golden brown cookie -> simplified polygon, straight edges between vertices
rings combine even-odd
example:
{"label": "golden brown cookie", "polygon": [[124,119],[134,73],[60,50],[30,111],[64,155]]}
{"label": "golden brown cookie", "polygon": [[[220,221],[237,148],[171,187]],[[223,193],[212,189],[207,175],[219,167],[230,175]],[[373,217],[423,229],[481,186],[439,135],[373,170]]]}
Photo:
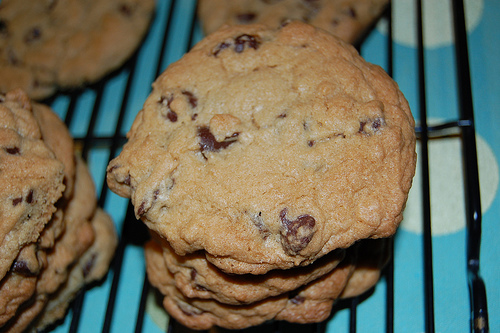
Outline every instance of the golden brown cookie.
{"label": "golden brown cookie", "polygon": [[131,198],[137,216],[151,229],[167,240],[177,254],[182,255],[202,251],[210,262],[227,273],[244,274],[263,274],[271,270],[305,266],[338,248],[348,248],[359,239],[388,237],[394,233],[400,222],[415,169],[415,144],[414,121],[407,102],[397,85],[380,67],[366,62],[354,48],[322,30],[301,22],[293,22],[276,30],[260,25],[233,26],[221,29],[205,38],[180,60],[170,66],[153,84],[153,90],[135,120],[123,150],[108,166],[107,180],[111,189],[120,195]]}
{"label": "golden brown cookie", "polygon": [[154,239],[161,245],[166,266],[174,277],[177,288],[185,295],[190,298],[214,299],[222,303],[237,305],[253,303],[269,297],[279,295],[296,289],[327,274],[337,267],[345,256],[345,251],[341,249],[336,250],[318,260],[312,264],[304,267],[298,267],[286,270],[274,270],[262,275],[243,274],[245,275],[226,274],[207,261],[203,253],[196,253],[180,256],[175,253],[168,243],[153,235]]}
{"label": "golden brown cookie", "polygon": [[33,107],[26,94],[21,91],[17,90],[0,96],[0,181],[2,185],[0,189],[0,218],[2,222],[0,228],[0,280],[4,277],[10,269],[25,271],[31,269],[22,261],[14,262],[19,253],[24,247],[37,242],[40,235],[56,210],[56,202],[62,197],[65,187],[63,183],[65,166],[43,139],[42,132],[36,118],[33,113]]}
{"label": "golden brown cookie", "polygon": [[176,287],[174,277],[168,270],[162,257],[162,248],[154,241],[150,241],[145,248],[148,277],[153,286],[157,287],[164,296],[163,305],[168,312],[177,320],[186,326],[195,329],[208,329],[214,326],[218,326],[230,329],[239,329],[257,325],[272,320],[286,320],[292,322],[301,323],[320,322],[328,317],[335,302],[344,288],[354,267],[350,257],[342,264],[324,276],[296,290],[288,292],[253,303],[241,305],[229,305],[210,299],[188,298]]}
{"label": "golden brown cookie", "polygon": [[50,96],[58,89],[76,88],[88,83],[95,82],[111,71],[121,66],[139,45],[148,28],[155,6],[155,0],[110,0],[106,1],[58,0],[3,0],[0,5],[0,78],[0,92],[4,92],[17,88],[23,88],[31,98],[40,99]]}

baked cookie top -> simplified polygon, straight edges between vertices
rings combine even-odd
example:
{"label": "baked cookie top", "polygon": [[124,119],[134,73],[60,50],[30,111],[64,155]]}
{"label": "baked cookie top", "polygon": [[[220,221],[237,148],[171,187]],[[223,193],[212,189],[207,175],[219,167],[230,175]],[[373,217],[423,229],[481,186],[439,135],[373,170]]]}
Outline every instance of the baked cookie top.
{"label": "baked cookie top", "polygon": [[166,240],[179,255],[202,250],[209,261],[226,272],[262,274],[272,269],[283,269],[307,264],[337,248],[347,248],[359,239],[392,236],[400,222],[415,168],[415,144],[414,121],[407,102],[397,85],[381,68],[362,59],[353,47],[328,33],[302,22],[293,22],[277,29],[269,29],[261,25],[235,26],[224,28],[205,38],[180,60],[170,66],[153,84],[153,90],[133,123],[123,150],[108,166],[107,180],[111,189],[120,195],[131,198],[137,216]]}
{"label": "baked cookie top", "polygon": [[96,81],[122,64],[138,46],[148,28],[155,5],[155,0],[110,0],[106,1],[92,0],[3,0],[0,5],[0,80],[0,92],[4,92],[17,88],[23,88],[31,98],[40,99],[50,96],[59,88],[65,89],[78,87],[84,84]]}
{"label": "baked cookie top", "polygon": [[213,32],[225,24],[231,25],[260,23],[274,28],[289,20],[300,20],[326,30],[350,43],[357,43],[382,14],[385,8],[391,0],[316,0],[312,1],[298,0],[240,0],[236,1],[230,0],[199,0],[198,15],[202,23],[204,31],[208,34]]}

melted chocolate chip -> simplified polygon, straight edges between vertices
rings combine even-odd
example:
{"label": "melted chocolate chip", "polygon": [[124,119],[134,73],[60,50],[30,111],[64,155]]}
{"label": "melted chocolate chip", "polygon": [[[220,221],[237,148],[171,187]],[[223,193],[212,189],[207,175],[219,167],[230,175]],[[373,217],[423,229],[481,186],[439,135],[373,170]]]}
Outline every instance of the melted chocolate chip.
{"label": "melted chocolate chip", "polygon": [[191,280],[195,281],[196,277],[198,274],[196,270],[196,269],[193,268],[191,271],[190,275],[191,279]]}
{"label": "melted chocolate chip", "polygon": [[221,51],[230,47],[234,44],[234,51],[237,53],[241,53],[247,48],[252,48],[257,50],[260,44],[259,40],[256,36],[245,34],[236,37],[233,43],[227,42],[223,42],[217,45],[217,46],[212,53],[216,57]]}
{"label": "melted chocolate chip", "polygon": [[248,13],[244,13],[238,14],[236,15],[236,19],[241,23],[246,24],[250,23],[255,20],[255,19],[257,15],[255,13],[251,12],[246,12]]}
{"label": "melted chocolate chip", "polygon": [[167,96],[161,96],[160,100],[157,102],[163,106],[165,106],[169,109],[168,110],[166,113],[166,118],[170,120],[171,122],[175,122],[178,120],[178,116],[176,112],[172,110],[170,106],[174,98],[172,97],[174,96],[165,97]]}
{"label": "melted chocolate chip", "polygon": [[42,33],[39,27],[33,27],[25,36],[24,40],[26,43],[30,43],[37,40],[41,37]]}
{"label": "melted chocolate chip", "polygon": [[93,254],[89,260],[83,265],[82,270],[83,276],[86,277],[91,273],[95,264],[96,258],[96,254]]}
{"label": "melted chocolate chip", "polygon": [[30,191],[27,196],[26,198],[26,202],[29,204],[32,204],[33,202],[33,190],[30,190]]}
{"label": "melted chocolate chip", "polygon": [[146,203],[146,202],[142,201],[137,211],[137,215],[140,217],[141,217],[145,214],[146,214],[149,209],[145,207]]}
{"label": "melted chocolate chip", "polygon": [[225,49],[229,48],[232,45],[229,43],[223,42],[219,44],[218,45],[215,50],[214,50],[212,54],[215,56],[217,56],[219,52],[220,52]]}
{"label": "melted chocolate chip", "polygon": [[308,245],[314,235],[315,219],[311,216],[307,214],[301,215],[294,220],[289,220],[286,216],[288,211],[285,207],[280,213],[280,217],[282,224],[282,228],[280,229],[282,246],[287,254],[292,255],[296,255]]}
{"label": "melted chocolate chip", "polygon": [[177,113],[173,112],[175,111],[169,110],[167,113],[167,118],[172,122],[176,122],[178,119]]}
{"label": "melted chocolate chip", "polygon": [[182,94],[188,98],[188,101],[192,108],[196,108],[197,106],[198,100],[194,95],[194,94],[189,91],[184,91],[186,90],[182,91]]}
{"label": "melted chocolate chip", "polygon": [[305,302],[305,298],[304,297],[299,295],[295,295],[294,297],[290,298],[290,300],[293,304],[298,305],[303,304]]}
{"label": "melted chocolate chip", "polygon": [[7,147],[3,149],[9,154],[12,155],[20,155],[20,149],[17,147]]}
{"label": "melted chocolate chip", "polygon": [[358,133],[369,135],[373,134],[381,130],[382,126],[384,126],[385,122],[383,118],[377,117],[378,118],[360,121],[360,126],[358,130]]}
{"label": "melted chocolate chip", "polygon": [[260,43],[258,41],[255,36],[250,35],[246,34],[244,34],[237,37],[236,36],[235,43],[235,52],[240,53],[244,51],[245,47],[246,46],[247,46],[256,50],[259,46]]}
{"label": "melted chocolate chip", "polygon": [[207,151],[211,152],[226,148],[230,145],[237,141],[237,136],[238,138],[239,133],[234,133],[229,137],[225,138],[222,142],[218,142],[215,137],[210,131],[208,127],[199,127],[198,130],[198,136],[200,139],[200,147],[202,152]]}
{"label": "melted chocolate chip", "polygon": [[22,260],[16,260],[13,264],[11,268],[13,272],[27,277],[31,276],[35,276],[37,272],[35,272],[31,271],[31,270],[28,263],[26,261]]}

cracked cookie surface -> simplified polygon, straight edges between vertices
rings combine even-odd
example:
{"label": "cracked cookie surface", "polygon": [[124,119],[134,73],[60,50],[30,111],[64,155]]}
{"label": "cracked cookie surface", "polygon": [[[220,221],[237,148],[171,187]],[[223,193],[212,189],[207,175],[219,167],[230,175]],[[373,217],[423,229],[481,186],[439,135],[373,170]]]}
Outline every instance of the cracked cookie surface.
{"label": "cracked cookie surface", "polygon": [[292,22],[275,30],[261,25],[234,26],[221,29],[204,39],[180,60],[170,66],[153,84],[153,90],[133,123],[123,150],[108,166],[107,181],[113,191],[132,200],[136,215],[151,229],[166,239],[179,256],[201,251],[210,262],[225,272],[240,274],[264,274],[273,269],[283,269],[307,265],[337,248],[347,248],[359,239],[387,237],[393,234],[402,218],[402,213],[415,169],[415,146],[414,121],[407,102],[397,85],[382,69],[363,60],[352,46],[319,29],[301,22]]}

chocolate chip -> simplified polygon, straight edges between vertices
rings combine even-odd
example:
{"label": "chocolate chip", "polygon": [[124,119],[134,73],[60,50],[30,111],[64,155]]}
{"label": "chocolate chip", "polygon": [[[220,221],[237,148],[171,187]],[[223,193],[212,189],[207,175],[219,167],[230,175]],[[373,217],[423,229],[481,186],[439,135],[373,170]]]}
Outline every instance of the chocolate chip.
{"label": "chocolate chip", "polygon": [[202,152],[207,151],[211,152],[226,148],[230,145],[237,141],[237,136],[238,138],[239,133],[233,133],[230,137],[226,137],[222,142],[218,142],[215,137],[210,131],[208,127],[199,127],[198,130],[198,136],[200,139],[200,147]]}
{"label": "chocolate chip", "polygon": [[[260,44],[259,40],[256,36],[245,34],[237,36],[234,40],[234,51],[237,53],[242,53],[246,47],[251,48],[257,50]],[[226,41],[217,45],[217,46],[212,53],[215,57],[223,50],[231,47],[232,43]]]}
{"label": "chocolate chip", "polygon": [[246,46],[247,46],[256,50],[259,46],[260,43],[258,41],[256,37],[251,35],[245,34],[236,37],[235,42],[235,52],[240,53],[244,51],[245,47]]}
{"label": "chocolate chip", "polygon": [[371,126],[375,131],[379,130],[382,125],[382,120],[380,118],[376,118],[372,123]]}
{"label": "chocolate chip", "polygon": [[384,126],[385,122],[383,118],[378,117],[373,119],[365,120],[360,121],[360,125],[358,131],[358,133],[369,135],[373,134],[381,130],[382,126]]}
{"label": "chocolate chip", "polygon": [[26,198],[26,202],[29,204],[32,204],[33,202],[33,190],[30,190],[30,191],[27,196]]}
{"label": "chocolate chip", "polygon": [[192,108],[196,108],[197,106],[198,99],[194,96],[194,94],[189,91],[184,90],[183,92],[182,90],[182,94],[188,98],[188,101]]}
{"label": "chocolate chip", "polygon": [[214,51],[211,53],[215,56],[217,56],[221,51],[230,47],[232,45],[229,43],[223,42],[219,44],[218,45]]}
{"label": "chocolate chip", "polygon": [[305,302],[305,298],[304,297],[299,295],[295,295],[294,297],[290,298],[290,300],[293,304],[298,305],[303,304]]}
{"label": "chocolate chip", "polygon": [[17,206],[18,204],[22,203],[23,199],[24,198],[20,197],[18,198],[14,198],[12,201],[13,206]]}
{"label": "chocolate chip", "polygon": [[91,273],[95,264],[96,258],[97,257],[96,254],[93,254],[89,260],[83,265],[82,270],[83,276],[86,277]]}
{"label": "chocolate chip", "polygon": [[193,268],[191,271],[190,275],[191,279],[191,280],[195,281],[196,277],[198,274],[196,270],[196,269]]}
{"label": "chocolate chip", "polygon": [[287,254],[292,255],[296,255],[308,245],[314,235],[315,219],[308,214],[300,215],[294,220],[289,220],[286,215],[289,209],[285,208],[280,213],[280,217],[282,224],[282,228],[280,229],[282,246]]}
{"label": "chocolate chip", "polygon": [[168,96],[161,96],[160,100],[157,102],[160,104],[167,107],[166,118],[170,120],[171,122],[175,122],[178,120],[178,116],[176,112],[172,110],[170,106],[174,98],[173,99],[173,96],[166,97]]}
{"label": "chocolate chip", "polygon": [[9,154],[12,155],[20,155],[20,149],[17,147],[7,147],[3,149]]}
{"label": "chocolate chip", "polygon": [[313,140],[309,140],[308,142],[308,146],[311,147],[313,147],[315,143],[315,141]]}
{"label": "chocolate chip", "polygon": [[141,217],[145,214],[146,214],[149,209],[145,207],[146,203],[144,200],[140,205],[137,211],[137,215],[140,217]]}
{"label": "chocolate chip", "polygon": [[238,14],[236,15],[236,19],[241,23],[245,24],[250,23],[255,20],[256,16],[257,16],[255,13],[251,12],[246,12],[248,13],[244,13]]}
{"label": "chocolate chip", "polygon": [[177,113],[173,112],[175,111],[169,110],[167,113],[167,118],[172,122],[176,122],[178,119]]}
{"label": "chocolate chip", "polygon": [[24,40],[26,43],[30,43],[37,40],[41,37],[42,33],[39,27],[33,27],[25,36]]}
{"label": "chocolate chip", "polygon": [[11,268],[13,272],[27,277],[31,276],[35,276],[37,272],[33,272],[30,268],[28,263],[26,261],[22,260],[16,260],[13,264]]}

